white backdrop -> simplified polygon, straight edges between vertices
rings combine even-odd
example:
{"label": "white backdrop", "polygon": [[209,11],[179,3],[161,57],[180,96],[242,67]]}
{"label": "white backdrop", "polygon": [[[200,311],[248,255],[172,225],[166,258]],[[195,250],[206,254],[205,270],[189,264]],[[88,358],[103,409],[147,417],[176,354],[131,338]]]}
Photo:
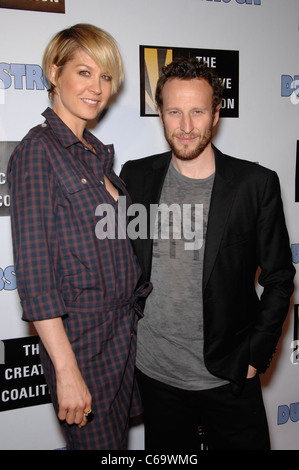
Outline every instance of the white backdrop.
{"label": "white backdrop", "polygon": [[[299,80],[299,0],[188,0],[181,2],[174,0],[65,0],[65,14],[0,9],[0,142],[18,142],[30,128],[42,121],[41,113],[49,105],[46,90],[31,89],[33,65],[40,64],[43,51],[53,34],[67,26],[80,22],[92,23],[110,32],[118,42],[125,64],[126,81],[123,92],[102,121],[93,131],[104,143],[114,143],[116,151],[115,169],[118,174],[124,161],[167,150],[158,117],[140,117],[140,92],[139,45],[234,50],[239,51],[240,69],[239,118],[222,118],[215,143],[223,152],[256,162],[277,171],[281,184],[286,217],[292,246],[296,255],[299,244],[298,205],[295,201],[296,153],[298,136],[299,99],[290,84]],[[294,312],[296,308],[292,305],[277,352],[270,369],[262,378],[265,403],[268,414],[273,450],[299,449],[298,433],[299,407],[299,367],[297,361],[291,360],[291,344],[294,338]],[[50,403],[13,409],[13,402],[9,410],[0,411],[0,449],[56,449],[65,445]],[[0,369],[5,369],[5,359],[1,355],[1,341],[25,337],[32,333],[27,324],[21,321],[21,313],[17,291],[5,275],[7,267],[13,266],[10,226],[10,217],[3,211],[0,220]],[[132,428],[130,435],[130,449],[142,449],[143,426]],[[0,186],[5,187],[5,171],[0,167]],[[8,199],[1,196],[0,210],[5,209]],[[298,290],[295,289],[293,303],[299,304]],[[2,401],[6,384],[0,382]],[[294,264],[299,261],[294,254]]]}

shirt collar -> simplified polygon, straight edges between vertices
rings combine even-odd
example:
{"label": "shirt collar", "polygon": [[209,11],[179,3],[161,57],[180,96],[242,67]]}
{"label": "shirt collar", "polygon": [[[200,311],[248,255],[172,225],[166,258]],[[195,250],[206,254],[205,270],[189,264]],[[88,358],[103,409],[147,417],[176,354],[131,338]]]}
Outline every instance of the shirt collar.
{"label": "shirt collar", "polygon": [[[78,138],[71,130],[59,117],[52,109],[48,107],[42,114],[45,118],[48,124],[51,128],[53,132],[65,148],[69,147],[80,142]],[[105,156],[105,161],[104,166],[108,169],[112,168],[114,156],[114,148],[112,144],[106,145],[104,144],[98,139],[89,131],[85,128],[84,136],[89,143],[94,147],[98,156]]]}
{"label": "shirt collar", "polygon": [[79,142],[79,140],[76,136],[70,129],[59,117],[52,109],[48,107],[42,114],[45,117],[48,124],[61,143],[66,148],[74,144]]}

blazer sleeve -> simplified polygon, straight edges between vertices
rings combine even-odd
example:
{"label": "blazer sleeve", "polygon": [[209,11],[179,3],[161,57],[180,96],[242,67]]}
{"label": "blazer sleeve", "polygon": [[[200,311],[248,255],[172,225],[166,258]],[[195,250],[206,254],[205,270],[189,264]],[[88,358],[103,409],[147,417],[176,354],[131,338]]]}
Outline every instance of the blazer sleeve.
{"label": "blazer sleeve", "polygon": [[264,372],[269,365],[275,351],[276,345],[281,334],[282,325],[288,313],[290,300],[294,288],[293,281],[295,270],[292,261],[288,232],[286,227],[278,177],[275,172],[270,172],[263,194],[260,206],[257,227],[257,249],[261,272],[259,278],[259,283],[263,288],[260,304],[260,314],[256,320],[250,343],[250,364],[256,367],[259,372]]}

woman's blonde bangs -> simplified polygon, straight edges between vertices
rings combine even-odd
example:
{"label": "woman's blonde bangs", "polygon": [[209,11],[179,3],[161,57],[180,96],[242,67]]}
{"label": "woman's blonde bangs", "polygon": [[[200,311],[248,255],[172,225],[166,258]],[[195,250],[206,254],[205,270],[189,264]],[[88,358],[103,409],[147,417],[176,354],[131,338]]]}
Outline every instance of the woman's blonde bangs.
{"label": "woman's blonde bangs", "polygon": [[83,47],[93,60],[103,69],[102,71],[110,74],[112,78],[112,94],[114,94],[118,91],[122,84],[124,79],[123,65],[121,57],[117,46],[112,37],[106,33],[101,30],[97,37],[94,36],[88,39]]}

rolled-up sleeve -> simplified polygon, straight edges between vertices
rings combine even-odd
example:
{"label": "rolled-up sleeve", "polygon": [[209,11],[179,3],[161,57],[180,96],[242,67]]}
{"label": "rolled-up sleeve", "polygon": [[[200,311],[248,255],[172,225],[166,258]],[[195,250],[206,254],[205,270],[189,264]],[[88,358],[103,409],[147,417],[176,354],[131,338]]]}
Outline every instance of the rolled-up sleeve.
{"label": "rolled-up sleeve", "polygon": [[27,321],[42,320],[64,315],[65,307],[59,287],[59,247],[56,231],[57,186],[54,174],[46,158],[47,152],[41,139],[25,139],[19,145],[11,157],[8,167],[8,179],[10,187],[11,201],[11,214],[14,260],[17,282],[17,287],[23,310],[22,318]]}

